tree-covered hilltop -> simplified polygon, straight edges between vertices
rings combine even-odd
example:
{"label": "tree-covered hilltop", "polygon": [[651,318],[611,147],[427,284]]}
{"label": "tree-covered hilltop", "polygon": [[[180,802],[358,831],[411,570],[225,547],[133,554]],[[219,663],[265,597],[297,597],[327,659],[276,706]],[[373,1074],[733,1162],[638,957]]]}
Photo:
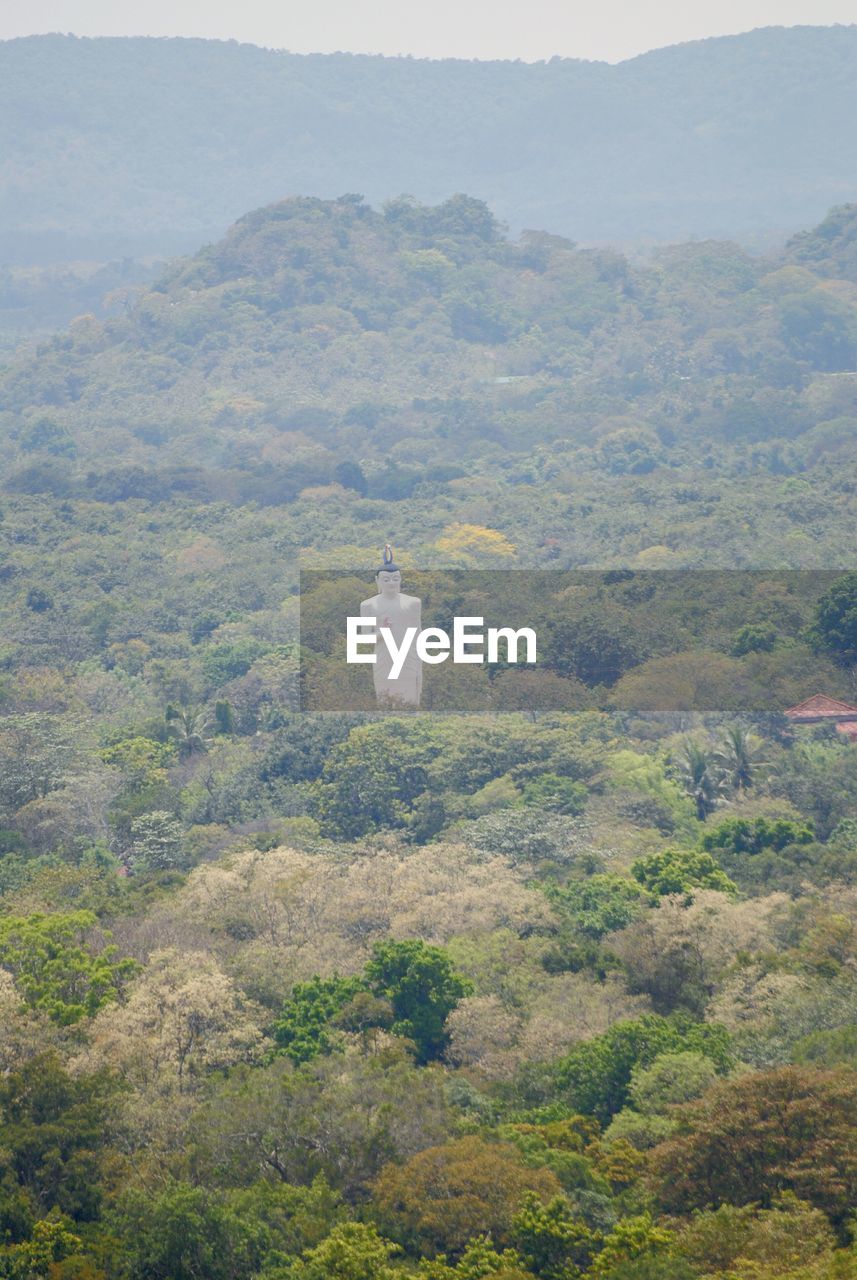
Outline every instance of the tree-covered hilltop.
{"label": "tree-covered hilltop", "polygon": [[857,142],[847,123],[857,115],[857,28],[773,28],[656,51],[615,66],[557,58],[545,63],[434,61],[341,54],[300,56],[238,44],[186,39],[79,39],[54,34],[0,43],[0,138],[5,159],[0,194],[0,227],[12,258],[22,263],[184,251],[205,238],[215,238],[246,208],[309,190],[331,198],[344,190],[363,191],[373,203],[405,190],[432,204],[464,188],[485,199],[515,228],[548,226],[576,238],[662,241],[690,235],[761,235],[796,229],[853,192]]}
{"label": "tree-covered hilltop", "polygon": [[[156,578],[205,573],[207,591],[239,574],[262,601],[283,595],[298,547],[311,548],[316,565],[368,564],[392,532],[418,562],[505,564],[773,567],[850,564],[857,383],[857,296],[846,258],[857,238],[849,206],[772,258],[752,257],[730,243],[706,242],[663,249],[649,267],[634,266],[612,250],[583,250],[547,232],[507,239],[485,204],[463,195],[429,208],[402,196],[377,212],[355,195],[332,201],[298,197],[248,214],[219,242],[175,264],[148,289],[125,290],[119,312],[101,321],[87,314],[34,351],[9,361],[3,374],[0,443],[8,582],[59,588],[68,543],[63,531],[78,519],[108,532],[115,520],[136,528],[130,555],[147,557]],[[53,553],[34,583],[12,526],[19,517]],[[257,547],[269,546],[262,573]]]}

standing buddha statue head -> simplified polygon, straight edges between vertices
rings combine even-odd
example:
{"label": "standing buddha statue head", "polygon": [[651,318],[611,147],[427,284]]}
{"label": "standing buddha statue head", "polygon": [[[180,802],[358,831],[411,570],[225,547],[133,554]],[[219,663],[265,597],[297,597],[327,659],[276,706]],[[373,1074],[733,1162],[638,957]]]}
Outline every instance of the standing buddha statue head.
{"label": "standing buddha statue head", "polygon": [[401,570],[394,560],[392,544],[386,543],[383,554],[383,561],[376,574],[376,582],[380,594],[388,599],[399,595],[401,588]]}

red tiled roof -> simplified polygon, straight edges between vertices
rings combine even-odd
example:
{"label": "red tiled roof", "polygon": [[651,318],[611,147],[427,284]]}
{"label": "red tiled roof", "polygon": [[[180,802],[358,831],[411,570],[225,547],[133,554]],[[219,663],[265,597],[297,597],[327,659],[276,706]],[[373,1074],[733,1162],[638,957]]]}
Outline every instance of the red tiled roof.
{"label": "red tiled roof", "polygon": [[796,721],[804,720],[827,719],[836,720],[857,718],[857,706],[821,694],[817,694],[788,709],[783,713],[789,718]]}

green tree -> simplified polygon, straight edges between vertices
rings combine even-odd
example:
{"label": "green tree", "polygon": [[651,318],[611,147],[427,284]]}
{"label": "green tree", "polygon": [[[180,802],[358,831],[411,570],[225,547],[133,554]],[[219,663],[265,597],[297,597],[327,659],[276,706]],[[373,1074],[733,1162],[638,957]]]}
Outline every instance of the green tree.
{"label": "green tree", "polygon": [[648,891],[659,896],[671,894],[687,894],[694,888],[712,889],[729,894],[737,894],[737,887],[717,864],[711,854],[705,851],[669,848],[634,861],[631,867],[631,875]]}
{"label": "green tree", "polygon": [[329,1052],[333,1045],[331,1034],[331,1021],[360,993],[366,991],[366,981],[359,977],[344,977],[334,975],[325,979],[316,976],[307,982],[296,984],[284,1005],[280,1016],[273,1026],[274,1039],[283,1052],[296,1064],[308,1061],[320,1054]]}
{"label": "green tree", "polygon": [[110,933],[104,934],[102,939],[107,945],[87,945],[86,936],[97,925],[94,912],[78,911],[25,917],[0,917],[0,964],[11,972],[24,998],[32,1007],[42,1010],[55,1022],[65,1027],[93,1014],[119,996],[126,982],[137,973],[139,965],[130,958],[119,958],[117,948],[110,943]]}
{"label": "green tree", "polygon": [[324,833],[336,839],[354,839],[380,828],[405,826],[413,803],[428,787],[427,765],[431,755],[441,752],[440,741],[427,752],[426,746],[410,729],[410,725],[394,723],[362,726],[351,732],[346,742],[336,745],[330,753],[316,796],[316,811]]}
{"label": "green tree", "polygon": [[245,674],[256,660],[266,652],[267,646],[256,638],[248,637],[232,642],[216,643],[205,649],[202,660],[203,671],[209,686],[215,689]]}
{"label": "green tree", "polygon": [[453,1266],[448,1264],[445,1255],[441,1255],[435,1260],[421,1260],[416,1274],[423,1280],[483,1280],[494,1275],[502,1280],[530,1280],[532,1273],[524,1268],[523,1262],[516,1250],[507,1249],[500,1253],[493,1247],[489,1236],[479,1236],[467,1245],[457,1263]]}
{"label": "green tree", "polygon": [[812,635],[819,647],[832,655],[836,661],[844,665],[857,664],[857,572],[851,572],[838,579],[819,600],[816,609]]}
{"label": "green tree", "polygon": [[331,1188],[324,1176],[316,1176],[309,1185],[298,1186],[261,1177],[248,1186],[226,1189],[224,1205],[242,1221],[257,1224],[264,1243],[266,1256],[265,1273],[273,1265],[274,1259],[280,1257],[292,1259],[321,1243],[347,1212],[341,1196]]}
{"label": "green tree", "polygon": [[166,783],[168,767],[175,763],[177,752],[173,742],[161,742],[146,736],[135,736],[121,739],[101,752],[101,758],[106,764],[118,767],[122,772],[126,788],[133,794],[138,794],[161,787]]}
{"label": "green tree", "polygon": [[773,792],[787,800],[811,821],[818,839],[826,840],[840,821],[852,817],[857,810],[857,772],[854,768],[854,746],[838,738],[832,741],[800,741],[784,754],[775,777],[769,785]]}
{"label": "green tree", "polygon": [[347,1221],[336,1226],[325,1240],[305,1254],[303,1258],[292,1265],[288,1274],[296,1280],[393,1280],[402,1273],[388,1264],[391,1258],[400,1251],[399,1246],[381,1237],[373,1224]]}
{"label": "green tree", "polygon": [[203,1187],[170,1181],[166,1186],[154,1192],[136,1188],[125,1190],[110,1218],[110,1226],[120,1242],[123,1259],[131,1280],[224,1280],[249,1280],[259,1269],[265,1252],[266,1234],[259,1222],[236,1211],[223,1194]]}
{"label": "green tree", "polygon": [[722,852],[733,856],[756,855],[768,849],[779,852],[790,845],[811,844],[814,838],[813,827],[805,822],[788,819],[770,819],[763,817],[752,819],[732,817],[725,820],[703,834],[701,841],[702,848],[709,852],[720,854]]}
{"label": "green tree", "polygon": [[805,361],[815,368],[827,371],[852,371],[857,355],[857,326],[852,308],[833,295],[816,289],[809,292],[791,295],[782,302],[782,332],[788,348],[798,359]]}
{"label": "green tree", "polygon": [[36,1219],[54,1208],[78,1221],[91,1221],[97,1216],[102,1198],[101,1167],[112,1086],[102,1074],[71,1079],[55,1054],[38,1055],[0,1080],[0,1217],[3,1230],[14,1236],[23,1227],[25,1236]]}
{"label": "green tree", "polygon": [[602,1249],[592,1261],[591,1274],[600,1278],[610,1274],[621,1264],[645,1257],[662,1255],[668,1251],[675,1239],[673,1232],[655,1224],[650,1213],[646,1212],[639,1215],[621,1219],[610,1234],[605,1237]]}
{"label": "green tree", "polygon": [[[693,1265],[695,1273],[736,1273],[744,1277],[782,1275],[834,1277],[841,1268],[817,1265],[834,1262],[835,1235],[825,1214],[796,1197],[793,1192],[786,1192],[775,1200],[772,1209],[760,1209],[754,1205],[737,1206],[725,1204],[714,1210],[696,1210],[691,1219],[683,1224],[676,1243],[676,1250]],[[848,1275],[847,1263],[843,1274]]]}
{"label": "green tree", "polygon": [[792,1049],[792,1060],[798,1064],[830,1067],[840,1065],[848,1065],[853,1068],[857,1067],[857,1023],[832,1029],[813,1032],[796,1042]]}
{"label": "green tree", "polygon": [[176,703],[169,703],[166,708],[164,718],[175,741],[181,758],[185,758],[206,752],[213,724],[206,709],[198,704],[188,705]]}
{"label": "green tree", "polygon": [[472,984],[456,972],[451,960],[443,948],[427,944],[421,940],[377,942],[365,970],[367,981],[376,995],[390,1001],[394,1017],[392,1032],[408,1037],[415,1043],[419,1062],[424,1063],[441,1056],[449,1040],[445,1027],[447,1017],[463,998],[472,992]]}
{"label": "green tree", "polygon": [[573,930],[594,939],[600,939],[604,934],[625,928],[639,913],[646,898],[640,884],[624,876],[613,873],[597,873],[585,878],[572,880],[561,886],[550,884],[544,887],[550,901],[567,919]]}
{"label": "green tree", "polygon": [[638,1066],[633,1071],[629,1089],[630,1102],[639,1112],[658,1115],[674,1105],[687,1102],[701,1095],[717,1078],[717,1066],[710,1058],[698,1052],[684,1051],[676,1053],[659,1054],[648,1066]]}
{"label": "green tree", "polygon": [[650,653],[642,636],[630,634],[626,620],[618,609],[607,609],[600,612],[592,611],[583,615],[559,616],[551,619],[546,629],[544,663],[562,676],[574,676],[586,685],[613,685],[629,670],[644,661]]}
{"label": "green tree", "polygon": [[588,793],[586,786],[581,782],[552,773],[544,773],[524,783],[523,800],[525,805],[546,811],[567,814],[578,814],[584,808]]}
{"label": "green tree", "polygon": [[694,1051],[711,1058],[721,1071],[732,1065],[728,1034],[724,1028],[715,1024],[692,1023],[677,1017],[667,1018],[656,1015],[645,1015],[639,1019],[618,1022],[607,1031],[577,1046],[556,1065],[557,1082],[573,1108],[605,1122],[626,1104],[634,1069],[651,1064],[660,1054]]}
{"label": "green tree", "polygon": [[774,649],[777,638],[776,628],[768,624],[745,624],[735,633],[730,651],[732,656],[741,657],[749,653],[764,652],[769,652]]}
{"label": "green tree", "polygon": [[565,1196],[557,1196],[545,1203],[532,1191],[525,1196],[521,1210],[513,1219],[510,1234],[516,1248],[523,1257],[528,1267],[543,1280],[572,1280],[588,1269],[601,1242],[601,1234],[590,1229],[575,1213]]}
{"label": "green tree", "polygon": [[[56,1265],[81,1253],[83,1248],[83,1241],[71,1229],[72,1223],[63,1215],[53,1215],[35,1222],[29,1239],[7,1248],[0,1247],[0,1275],[6,1280],[52,1280],[62,1274],[72,1274],[67,1271],[60,1272]],[[91,1280],[95,1280],[94,1273],[90,1271]]]}
{"label": "green tree", "polygon": [[626,789],[652,799],[664,808],[670,816],[674,827],[684,830],[689,834],[696,831],[695,807],[677,778],[670,776],[663,760],[657,756],[623,748],[609,757],[611,787]]}
{"label": "green tree", "polygon": [[68,430],[47,417],[40,417],[22,430],[19,440],[21,449],[26,453],[45,452],[55,456],[74,457],[76,452],[74,441]]}
{"label": "green tree", "polygon": [[236,721],[231,703],[226,699],[220,699],[215,702],[214,713],[214,726],[217,733],[226,736],[233,736],[236,731]]}

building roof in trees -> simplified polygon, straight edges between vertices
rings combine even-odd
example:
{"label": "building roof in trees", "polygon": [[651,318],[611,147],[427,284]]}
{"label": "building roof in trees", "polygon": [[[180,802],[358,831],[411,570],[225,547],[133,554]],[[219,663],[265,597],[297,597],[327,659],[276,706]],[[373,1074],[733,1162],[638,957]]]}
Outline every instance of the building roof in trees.
{"label": "building roof in trees", "polygon": [[822,694],[817,694],[784,711],[785,716],[798,723],[828,720],[839,722],[857,720],[857,706]]}

